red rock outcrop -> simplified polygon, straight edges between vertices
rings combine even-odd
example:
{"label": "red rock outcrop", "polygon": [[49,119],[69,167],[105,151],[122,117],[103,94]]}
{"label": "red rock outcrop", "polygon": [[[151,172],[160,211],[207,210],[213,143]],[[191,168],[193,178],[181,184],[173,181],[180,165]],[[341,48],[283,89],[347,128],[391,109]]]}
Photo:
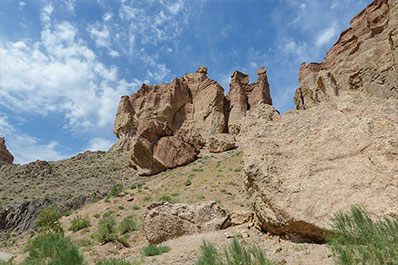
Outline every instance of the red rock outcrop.
{"label": "red rock outcrop", "polygon": [[300,88],[297,89],[294,101],[298,109],[307,109],[316,105],[323,101],[327,101],[332,104],[342,91],[363,91],[370,95],[385,98],[398,98],[398,77],[397,73],[398,65],[398,1],[376,0],[352,19],[350,27],[341,34],[337,42],[327,54],[323,62],[319,63],[302,64],[299,74]]}
{"label": "red rock outcrop", "polygon": [[[158,85],[149,85],[143,84],[141,88],[130,96],[122,96],[115,119],[114,132],[120,140],[111,149],[111,151],[122,149],[131,151],[129,165],[137,170],[142,175],[151,175],[166,169],[184,165],[196,159],[199,150],[207,145],[211,136],[217,135],[222,136],[229,132],[236,134],[239,130],[239,120],[245,116],[248,109],[261,103],[272,104],[265,68],[260,68],[258,72],[259,77],[256,83],[249,84],[249,76],[236,71],[231,82],[231,92],[225,97],[223,88],[215,81],[207,78],[207,67],[200,66],[194,74],[187,73],[184,77],[178,78],[169,83]],[[229,137],[223,141],[216,141],[223,144],[208,150],[220,152],[234,147],[234,137]],[[231,121],[231,126],[226,125]],[[241,77],[246,78],[242,82]]]}
{"label": "red rock outcrop", "polygon": [[3,162],[11,164],[13,163],[14,159],[13,155],[9,152],[5,144],[5,139],[2,137],[0,137],[0,162]]}

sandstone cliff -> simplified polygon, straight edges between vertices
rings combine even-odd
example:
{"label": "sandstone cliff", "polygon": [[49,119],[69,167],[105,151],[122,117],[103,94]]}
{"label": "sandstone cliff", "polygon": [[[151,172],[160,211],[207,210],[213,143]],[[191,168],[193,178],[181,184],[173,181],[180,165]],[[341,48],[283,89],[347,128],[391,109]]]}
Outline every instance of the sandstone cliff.
{"label": "sandstone cliff", "polygon": [[314,106],[324,101],[334,102],[335,98],[343,91],[363,91],[369,95],[384,98],[398,98],[398,77],[397,73],[398,65],[398,3],[394,0],[376,0],[352,19],[350,27],[342,33],[338,41],[327,54],[323,62],[319,63],[302,64],[299,74],[300,86],[297,90],[294,101],[298,109],[306,109]]}
{"label": "sandstone cliff", "polygon": [[300,86],[294,99],[298,109],[279,115],[272,106],[262,105],[251,111],[242,123],[240,139],[244,155],[244,171],[247,177],[247,188],[253,199],[253,206],[260,226],[263,230],[297,241],[324,242],[324,230],[330,228],[330,219],[336,211],[348,210],[351,205],[363,205],[374,217],[387,216],[398,216],[398,87],[397,49],[398,1],[376,0],[352,20],[350,28],[343,32],[339,40],[328,53],[324,62],[317,64],[301,65],[299,78]]}
{"label": "sandstone cliff", "polygon": [[3,162],[11,164],[13,163],[14,159],[13,155],[9,152],[5,144],[5,140],[4,138],[0,138],[0,162]]}
{"label": "sandstone cliff", "polygon": [[210,152],[223,152],[236,146],[226,134],[231,133],[235,135],[239,132],[240,120],[246,116],[247,110],[261,103],[272,104],[265,68],[261,67],[258,71],[258,81],[249,85],[249,76],[237,71],[232,75],[230,93],[225,97],[223,88],[215,81],[207,78],[207,67],[200,66],[194,74],[187,73],[184,77],[174,79],[169,83],[158,85],[149,85],[143,84],[139,90],[131,95],[122,97],[118,109],[115,121],[114,132],[120,140],[112,147],[111,151],[122,149],[131,151],[129,166],[137,169],[140,175],[149,175],[157,173],[166,169],[184,165],[196,159],[199,150],[207,145]]}

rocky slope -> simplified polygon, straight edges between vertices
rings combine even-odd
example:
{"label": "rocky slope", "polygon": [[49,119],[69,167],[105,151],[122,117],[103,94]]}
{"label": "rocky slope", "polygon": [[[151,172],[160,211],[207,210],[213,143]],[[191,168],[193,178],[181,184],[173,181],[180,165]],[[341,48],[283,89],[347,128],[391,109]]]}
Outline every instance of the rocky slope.
{"label": "rocky slope", "polygon": [[331,216],[337,211],[346,210],[352,205],[362,205],[374,216],[398,216],[398,96],[397,42],[398,2],[376,0],[352,20],[351,27],[345,31],[322,63],[303,65],[300,70],[300,87],[296,93],[295,101],[298,109],[279,115],[270,105],[262,105],[251,111],[243,123],[240,138],[243,150],[248,189],[253,196],[253,205],[262,230],[270,232],[297,241],[324,242],[324,230],[329,228]]}
{"label": "rocky slope", "polygon": [[[249,85],[249,76],[237,71],[232,75],[231,87],[228,95],[224,97],[224,89],[215,81],[207,77],[207,68],[202,66],[193,74],[188,74],[169,83],[154,86],[143,84],[141,88],[130,96],[122,96],[115,121],[114,132],[120,141],[112,147],[111,151],[121,149],[130,150],[130,160],[129,164],[132,168],[137,169],[140,175],[150,175],[191,162],[195,159],[201,148],[205,147],[209,142],[209,137],[223,138],[222,133],[238,134],[239,130],[239,123],[249,109],[261,103],[272,104],[265,67],[261,67],[258,71],[258,81]],[[226,144],[212,141],[210,150],[221,152],[234,147],[230,140]]]}
{"label": "rocky slope", "polygon": [[2,137],[0,137],[0,163],[3,162],[11,164],[13,163],[14,159],[13,155],[9,152],[5,144],[5,139]]}

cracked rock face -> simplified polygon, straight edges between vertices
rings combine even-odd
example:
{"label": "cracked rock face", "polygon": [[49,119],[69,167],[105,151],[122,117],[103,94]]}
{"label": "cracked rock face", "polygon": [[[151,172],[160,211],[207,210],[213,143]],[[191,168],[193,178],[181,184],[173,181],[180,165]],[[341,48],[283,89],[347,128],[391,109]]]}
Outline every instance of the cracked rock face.
{"label": "cracked rock face", "polygon": [[143,230],[150,244],[158,244],[165,241],[182,236],[196,233],[209,232],[227,228],[230,224],[230,219],[225,209],[215,202],[200,202],[192,205],[184,204],[170,204],[166,202],[158,202],[150,204],[143,216]]}
{"label": "cracked rock face", "polygon": [[[152,175],[164,170],[187,164],[193,161],[201,148],[205,147],[214,136],[224,135],[225,139],[217,142],[224,142],[216,147],[211,144],[210,152],[221,152],[235,147],[234,138],[227,133],[238,134],[240,118],[244,118],[248,109],[262,103],[272,104],[265,67],[261,67],[258,71],[258,79],[256,83],[249,84],[249,76],[236,71],[231,86],[231,92],[225,97],[224,90],[216,81],[207,78],[207,67],[200,66],[194,74],[187,73],[184,77],[178,78],[169,83],[158,85],[143,85],[137,92],[129,96],[122,96],[115,119],[114,132],[120,140],[109,151],[115,151],[121,149],[131,151],[129,165],[138,170],[139,175]],[[241,76],[246,80],[240,80]]]}
{"label": "cracked rock face", "polygon": [[342,91],[363,91],[369,95],[387,99],[392,98],[398,99],[398,77],[397,73],[398,65],[398,2],[394,0],[376,0],[352,19],[350,27],[342,33],[338,41],[328,52],[323,62],[319,63],[302,64],[299,74],[300,87],[297,89],[294,101],[298,109],[308,109],[324,101],[333,103]]}
{"label": "cracked rock face", "polygon": [[5,140],[4,138],[0,138],[0,162],[3,162],[11,164],[13,163],[14,159],[13,155],[9,152],[5,144]]}

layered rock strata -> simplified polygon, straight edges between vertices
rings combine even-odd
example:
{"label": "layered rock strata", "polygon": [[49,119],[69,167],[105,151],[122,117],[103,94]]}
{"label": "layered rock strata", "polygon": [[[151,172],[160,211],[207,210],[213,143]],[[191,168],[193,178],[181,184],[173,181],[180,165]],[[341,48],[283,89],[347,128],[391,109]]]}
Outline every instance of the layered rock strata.
{"label": "layered rock strata", "polygon": [[[239,130],[239,120],[245,116],[248,109],[262,103],[272,104],[265,68],[261,67],[258,71],[259,76],[256,83],[249,84],[249,76],[236,71],[232,77],[230,93],[225,97],[224,90],[216,81],[207,78],[207,67],[200,66],[194,74],[187,73],[184,77],[174,79],[171,83],[156,85],[143,85],[137,92],[129,96],[122,96],[115,119],[114,132],[120,141],[110,149],[114,151],[119,149],[130,150],[130,158],[129,165],[138,170],[139,175],[152,175],[167,169],[187,164],[195,159],[200,149],[208,145],[211,152],[221,152],[235,147],[234,138],[227,135],[230,131],[235,135]],[[224,136],[224,140],[219,139]]]}
{"label": "layered rock strata", "polygon": [[13,155],[9,152],[5,144],[5,139],[2,137],[0,137],[0,162],[3,162],[11,164],[13,163],[14,159]]}
{"label": "layered rock strata", "polygon": [[350,27],[341,34],[337,42],[327,54],[323,62],[319,63],[302,64],[299,74],[300,86],[297,90],[294,99],[297,109],[307,109],[325,101],[333,103],[342,91],[363,91],[369,95],[384,98],[398,98],[398,77],[397,73],[398,65],[398,1],[376,0],[365,9],[352,19]]}
{"label": "layered rock strata", "polygon": [[388,216],[398,217],[398,96],[397,39],[398,1],[376,0],[352,20],[350,28],[343,32],[339,40],[329,52],[322,63],[301,66],[299,79],[300,87],[296,92],[295,101],[298,110],[292,110],[281,115],[270,105],[261,105],[250,112],[242,122],[242,129],[239,137],[244,155],[244,171],[247,178],[247,188],[252,197],[254,211],[260,227],[265,231],[283,236],[291,240],[303,242],[325,242],[324,231],[330,229],[331,216],[338,211],[348,211],[352,205],[361,205],[374,217]]}

